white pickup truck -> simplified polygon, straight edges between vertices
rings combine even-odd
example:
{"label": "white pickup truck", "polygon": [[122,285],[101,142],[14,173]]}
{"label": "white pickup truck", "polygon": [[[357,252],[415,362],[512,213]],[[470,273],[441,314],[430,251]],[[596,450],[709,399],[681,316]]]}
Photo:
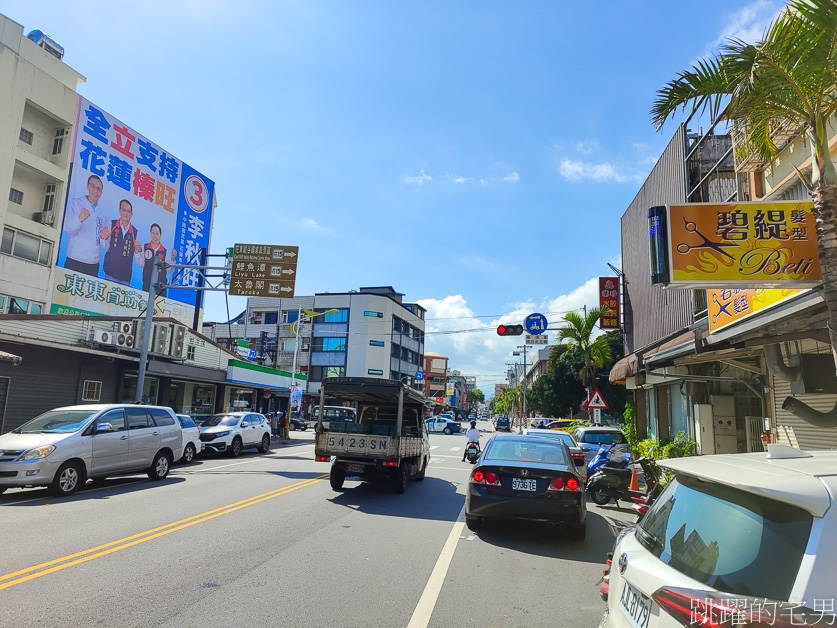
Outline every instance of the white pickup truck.
{"label": "white pickup truck", "polygon": [[429,439],[423,419],[426,400],[423,395],[398,381],[376,378],[350,377],[325,378],[320,389],[320,407],[325,407],[326,399],[352,403],[357,411],[356,422],[329,421],[326,426],[320,417],[316,425],[315,457],[317,461],[331,462],[330,481],[333,490],[341,490],[346,477],[359,477],[365,481],[383,480],[391,483],[397,493],[404,493],[409,477],[422,481],[430,459]]}

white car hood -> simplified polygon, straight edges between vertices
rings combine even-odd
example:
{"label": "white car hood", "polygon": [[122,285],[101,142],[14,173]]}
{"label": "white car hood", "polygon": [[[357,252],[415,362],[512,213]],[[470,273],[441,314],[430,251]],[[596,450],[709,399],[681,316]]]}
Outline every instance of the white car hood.
{"label": "white car hood", "polygon": [[11,432],[0,436],[0,450],[8,450],[12,451],[33,449],[33,448],[51,444],[56,444],[61,441],[72,435],[74,433],[64,433],[60,434],[52,433],[46,433],[16,434]]}
{"label": "white car hood", "polygon": [[200,432],[206,434],[212,434],[227,431],[231,431],[238,428],[237,427],[227,426],[213,426],[208,428],[204,427],[200,427]]}

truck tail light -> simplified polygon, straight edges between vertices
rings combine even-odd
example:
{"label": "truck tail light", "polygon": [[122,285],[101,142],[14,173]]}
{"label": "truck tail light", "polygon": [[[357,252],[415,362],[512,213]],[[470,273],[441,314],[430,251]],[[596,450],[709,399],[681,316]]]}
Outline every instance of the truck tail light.
{"label": "truck tail light", "polygon": [[316,456],[315,460],[318,461],[324,462],[328,462],[330,461],[330,457],[328,456]]}
{"label": "truck tail light", "polygon": [[394,461],[384,461],[383,464],[383,466],[388,467],[396,467],[397,465],[398,464]]}

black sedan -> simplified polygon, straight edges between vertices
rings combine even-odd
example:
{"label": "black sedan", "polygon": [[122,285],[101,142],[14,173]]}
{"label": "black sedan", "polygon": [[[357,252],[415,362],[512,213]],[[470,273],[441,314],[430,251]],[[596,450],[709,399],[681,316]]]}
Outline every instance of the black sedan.
{"label": "black sedan", "polygon": [[567,528],[574,539],[582,540],[586,534],[586,505],[583,483],[565,443],[559,440],[509,434],[494,436],[487,444],[477,466],[471,472],[465,506],[466,524],[472,531],[493,520],[522,520],[539,521]]}
{"label": "black sedan", "polygon": [[298,430],[303,431],[307,430],[309,426],[307,421],[303,419],[296,417],[292,416],[290,420],[290,430]]}

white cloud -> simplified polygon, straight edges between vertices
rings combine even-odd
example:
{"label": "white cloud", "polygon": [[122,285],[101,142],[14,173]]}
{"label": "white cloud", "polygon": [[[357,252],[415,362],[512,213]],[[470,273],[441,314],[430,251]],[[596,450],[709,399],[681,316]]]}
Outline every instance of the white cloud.
{"label": "white cloud", "polygon": [[405,183],[419,187],[423,186],[425,182],[430,182],[433,178],[425,173],[423,168],[418,176],[403,176]]}
{"label": "white cloud", "polygon": [[471,177],[466,177],[449,174],[446,174],[446,177],[454,183],[457,184],[463,184],[471,180]]}
{"label": "white cloud", "polygon": [[598,142],[595,140],[588,141],[581,141],[576,144],[576,149],[583,154],[587,155],[594,151],[598,146]]}
{"label": "white cloud", "polygon": [[[509,304],[510,311],[492,320],[476,316],[461,294],[451,295],[441,299],[424,299],[417,302],[427,310],[425,350],[450,357],[449,368],[460,370],[463,374],[476,376],[479,388],[489,397],[493,395],[494,384],[505,382],[506,362],[512,362],[512,353],[522,338],[497,337],[496,328],[501,323],[522,323],[526,316],[534,312],[541,312],[546,316],[551,327],[556,327],[566,312],[580,310],[585,304],[589,308],[598,305],[598,278],[591,278],[569,293],[537,303],[533,302]],[[556,345],[556,334],[549,331],[549,345]]]}
{"label": "white cloud", "polygon": [[643,181],[643,175],[636,173],[629,173],[622,171],[612,164],[606,162],[597,164],[563,159],[558,169],[560,174],[566,179],[574,182],[586,180],[590,180],[598,182],[639,183]]}
{"label": "white cloud", "polygon": [[317,229],[322,229],[322,227],[314,220],[310,218],[305,218],[303,221],[303,225],[310,228]]}
{"label": "white cloud", "polygon": [[731,15],[725,20],[726,26],[717,39],[707,47],[706,55],[717,52],[724,41],[731,38],[743,40],[748,43],[755,43],[761,40],[767,27],[783,8],[785,3],[768,0],[756,0],[750,4],[743,7]]}
{"label": "white cloud", "polygon": [[519,174],[516,172],[510,172],[512,173],[507,174],[503,180],[506,182],[511,182],[515,183],[519,182]]}

